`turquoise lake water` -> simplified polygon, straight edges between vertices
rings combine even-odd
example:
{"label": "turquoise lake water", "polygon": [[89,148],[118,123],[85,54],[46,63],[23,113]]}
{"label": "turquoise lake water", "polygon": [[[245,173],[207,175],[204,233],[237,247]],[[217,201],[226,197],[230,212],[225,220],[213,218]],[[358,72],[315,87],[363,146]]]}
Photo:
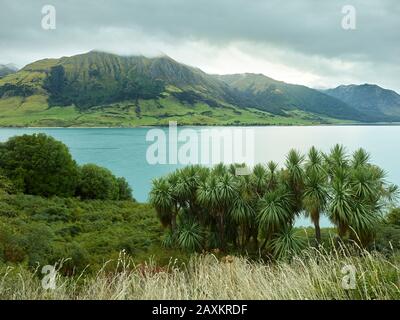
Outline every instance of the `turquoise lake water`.
{"label": "turquoise lake water", "polygon": [[[152,143],[146,141],[146,135],[151,128],[42,128],[38,129],[0,128],[0,141],[4,141],[12,136],[27,133],[44,132],[65,143],[79,164],[94,163],[109,168],[115,175],[125,177],[133,188],[134,197],[139,201],[146,201],[152,180],[174,170],[181,165],[173,164],[155,165],[149,164],[146,158],[146,152]],[[373,162],[384,168],[387,173],[387,180],[400,185],[400,126],[325,126],[303,127],[289,126],[291,127],[248,127],[242,130],[250,130],[254,135],[254,158],[256,163],[265,163],[271,159],[283,165],[288,150],[292,148],[305,152],[313,145],[324,151],[328,151],[335,143],[340,143],[346,146],[349,152],[361,147],[370,152]],[[310,225],[306,219],[300,218],[296,225]],[[325,217],[321,222],[324,227],[330,224]],[[194,127],[191,132],[199,132],[205,128]],[[223,130],[227,128],[214,127],[213,130]],[[169,128],[161,128],[167,134]],[[179,132],[186,128],[178,128]],[[230,131],[236,128],[229,128]]]}

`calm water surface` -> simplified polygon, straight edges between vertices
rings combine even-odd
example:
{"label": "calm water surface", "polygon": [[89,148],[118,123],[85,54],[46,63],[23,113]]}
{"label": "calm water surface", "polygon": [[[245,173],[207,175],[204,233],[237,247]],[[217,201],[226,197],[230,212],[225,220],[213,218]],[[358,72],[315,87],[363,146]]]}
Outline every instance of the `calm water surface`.
{"label": "calm water surface", "polygon": [[[78,163],[94,163],[109,168],[115,175],[125,177],[133,188],[135,199],[146,202],[151,185],[151,180],[176,169],[179,165],[150,165],[146,159],[146,151],[151,143],[146,141],[147,128],[46,128],[34,129],[0,128],[0,141],[4,141],[12,136],[27,133],[44,132],[65,143]],[[369,151],[374,162],[386,170],[388,180],[400,185],[400,126],[332,126],[294,127],[251,127],[255,134],[255,161],[263,163],[272,160],[282,164],[289,149],[294,148],[305,152],[313,145],[324,151],[328,151],[336,143],[344,144],[350,152],[362,147]],[[300,218],[296,225],[309,225],[308,220]],[[329,223],[325,217],[321,224],[326,227]],[[195,130],[202,130],[198,126]]]}

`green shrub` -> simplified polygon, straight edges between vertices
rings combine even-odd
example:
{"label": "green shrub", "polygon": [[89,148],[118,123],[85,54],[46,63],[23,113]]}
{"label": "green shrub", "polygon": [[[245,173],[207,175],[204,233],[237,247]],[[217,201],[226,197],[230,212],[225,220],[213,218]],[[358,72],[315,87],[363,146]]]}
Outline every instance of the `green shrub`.
{"label": "green shrub", "polygon": [[177,250],[163,248],[161,244],[161,238],[163,231],[154,211],[151,206],[130,201],[100,200],[80,200],[76,198],[61,198],[57,197],[45,198],[38,196],[1,194],[0,199],[0,261],[9,264],[16,264],[21,263],[34,266],[38,263],[42,265],[53,264],[63,259],[68,259],[63,264],[63,270],[64,274],[78,273],[90,264],[90,270],[94,270],[110,259],[117,258],[121,250],[133,255],[137,262],[142,262],[153,256],[158,261],[168,264],[170,257],[175,255]]}
{"label": "green shrub", "polygon": [[133,200],[132,195],[132,190],[125,178],[121,177],[117,178],[119,193],[118,199],[121,200]]}
{"label": "green shrub", "polygon": [[12,181],[0,172],[0,192],[4,192],[10,194],[16,193],[17,190],[16,189]]}
{"label": "green shrub", "polygon": [[94,164],[87,164],[81,167],[80,174],[80,181],[78,185],[77,191],[77,195],[84,199],[92,199],[113,200],[117,200],[119,196],[119,185],[117,180],[115,176],[107,169],[98,166]]}
{"label": "green shrub", "polygon": [[17,189],[27,194],[39,195],[48,197],[55,195],[66,197],[73,196],[78,179],[78,167],[76,163],[72,158],[66,145],[45,134],[40,134],[26,135],[13,137],[1,145],[0,152],[0,166],[3,170],[4,174],[11,180]]}
{"label": "green shrub", "polygon": [[388,213],[387,218],[388,223],[393,224],[399,226],[400,226],[400,208],[394,208]]}

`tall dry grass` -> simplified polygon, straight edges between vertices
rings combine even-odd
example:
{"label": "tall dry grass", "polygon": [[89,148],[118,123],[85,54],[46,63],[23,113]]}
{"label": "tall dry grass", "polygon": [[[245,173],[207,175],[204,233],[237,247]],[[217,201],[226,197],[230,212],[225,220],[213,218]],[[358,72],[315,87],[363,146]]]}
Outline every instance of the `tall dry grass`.
{"label": "tall dry grass", "polygon": [[[295,257],[289,262],[266,263],[253,262],[241,257],[230,257],[219,259],[212,255],[193,256],[188,264],[183,266],[173,261],[167,268],[160,268],[151,263],[133,266],[129,259],[122,254],[118,262],[118,270],[111,272],[104,268],[96,274],[84,274],[74,277],[57,276],[56,288],[46,290],[42,287],[39,270],[32,272],[22,268],[3,268],[0,272],[0,299],[7,299],[400,299],[400,264],[393,259],[388,259],[380,255],[364,252],[356,256],[351,256],[336,252],[330,254],[314,250],[309,250],[300,256]],[[342,283],[344,275],[341,271],[345,265],[355,266],[356,274],[356,289],[344,289]]]}

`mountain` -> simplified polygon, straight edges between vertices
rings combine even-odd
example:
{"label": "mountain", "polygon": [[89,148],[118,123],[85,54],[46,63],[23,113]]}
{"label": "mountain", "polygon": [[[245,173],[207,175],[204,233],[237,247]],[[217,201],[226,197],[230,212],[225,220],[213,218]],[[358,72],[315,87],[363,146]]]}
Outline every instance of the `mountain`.
{"label": "mountain", "polygon": [[57,59],[44,59],[29,64],[17,72],[8,75],[0,79],[0,126],[113,126],[162,125],[173,119],[181,124],[302,124],[339,123],[359,121],[374,121],[373,117],[328,94],[303,86],[284,83],[259,74],[209,75],[197,68],[182,64],[166,56],[150,58],[142,56],[123,56],[96,51]]}
{"label": "mountain", "polygon": [[236,91],[247,107],[254,107],[277,114],[282,114],[286,111],[293,110],[302,110],[308,112],[325,115],[331,117],[340,119],[369,120],[362,113],[350,107],[345,103],[335,98],[334,99],[323,93],[305,86],[290,84],[272,79],[261,74],[239,74],[216,76],[223,81]]}
{"label": "mountain", "polygon": [[365,114],[375,118],[378,121],[400,121],[400,95],[392,90],[385,89],[376,85],[370,84],[365,84],[361,85],[342,85],[335,88],[323,91],[324,93],[341,100],[350,106]]}
{"label": "mountain", "polygon": [[0,64],[0,78],[1,78],[10,74],[17,72],[17,67],[12,64],[8,64],[4,65],[5,64]]}

